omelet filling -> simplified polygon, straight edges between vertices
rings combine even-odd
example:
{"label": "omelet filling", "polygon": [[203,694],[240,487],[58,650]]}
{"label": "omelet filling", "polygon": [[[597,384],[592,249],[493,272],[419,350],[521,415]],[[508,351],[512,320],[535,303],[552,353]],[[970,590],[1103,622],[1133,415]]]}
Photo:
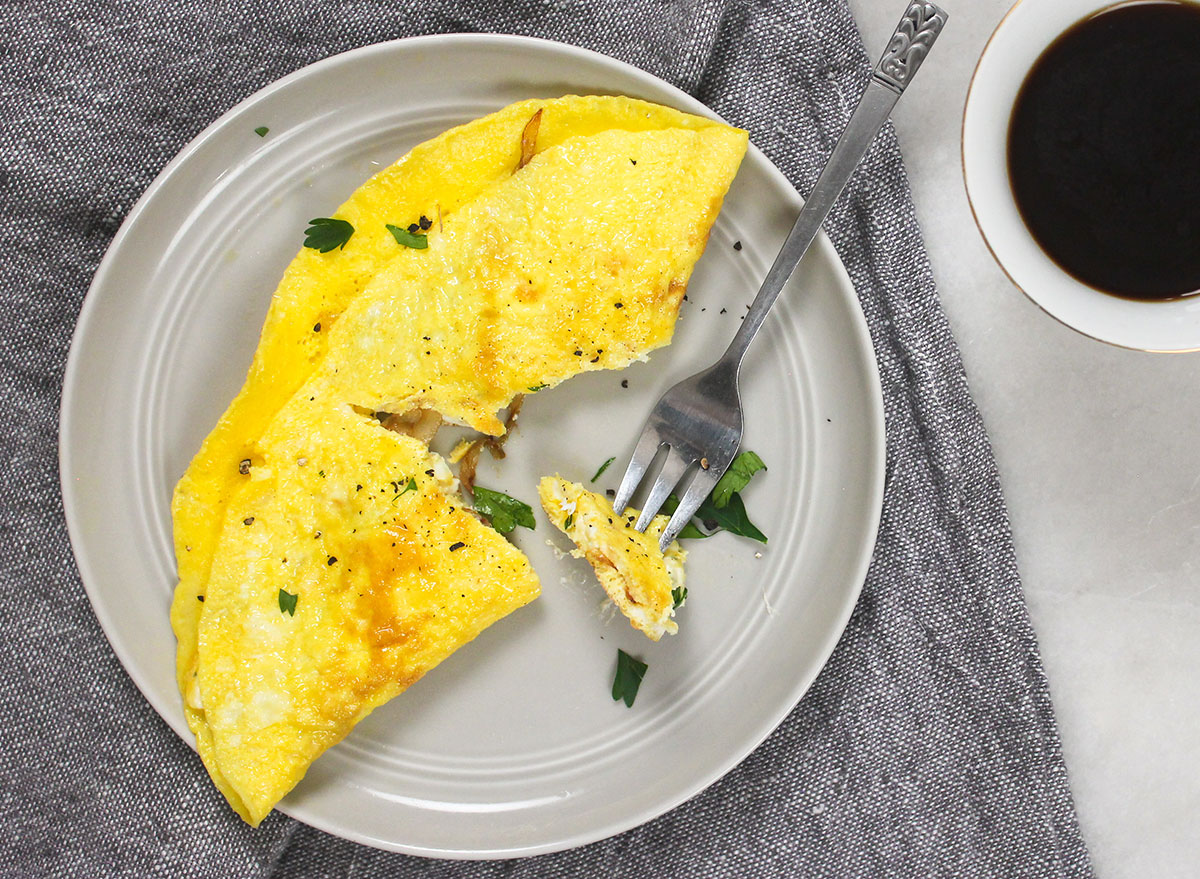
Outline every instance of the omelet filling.
{"label": "omelet filling", "polygon": [[[620,368],[669,341],[686,284],[747,144],[744,131],[628,98],[568,98],[520,103],[425,143],[361,187],[336,213],[355,229],[343,249],[301,251],[277,288],[247,381],[177,486],[173,508],[180,580],[171,611],[179,646],[177,672],[189,725],[212,778],[242,817],[256,825],[298,781],[312,762],[374,708],[396,695],[485,628],[538,595],[538,581],[522,553],[465,507],[445,463],[426,446],[444,418],[499,437],[507,428],[497,415],[525,395],[587,370]],[[428,235],[423,249],[403,247],[387,228],[421,216]],[[674,630],[668,614],[659,632]]]}
{"label": "omelet filling", "polygon": [[644,533],[634,528],[639,511],[627,508],[619,517],[606,497],[557,476],[540,480],[539,497],[550,521],[577,546],[571,555],[588,560],[608,596],[634,627],[656,642],[664,634],[675,634],[679,628],[673,618],[676,605],[683,603],[686,553],[674,540],[664,554],[659,545],[659,538],[669,522],[669,516],[656,515]]}

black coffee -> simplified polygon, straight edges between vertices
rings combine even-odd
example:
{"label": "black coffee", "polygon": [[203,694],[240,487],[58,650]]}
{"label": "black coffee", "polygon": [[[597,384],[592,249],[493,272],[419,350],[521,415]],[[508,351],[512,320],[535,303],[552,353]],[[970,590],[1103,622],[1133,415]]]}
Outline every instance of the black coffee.
{"label": "black coffee", "polygon": [[1008,148],[1009,174],[1017,206],[1029,230],[1050,257],[1078,280],[1108,293],[1136,299],[1171,299],[1200,291],[1200,4],[1164,1],[1119,4],[1078,23],[1057,39],[1039,58],[1021,87],[1010,122]]}

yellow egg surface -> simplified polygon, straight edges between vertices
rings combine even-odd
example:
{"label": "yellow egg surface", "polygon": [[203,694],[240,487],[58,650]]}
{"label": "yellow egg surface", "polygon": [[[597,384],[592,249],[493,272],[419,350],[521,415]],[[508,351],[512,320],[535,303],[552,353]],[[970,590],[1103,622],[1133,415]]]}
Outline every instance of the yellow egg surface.
{"label": "yellow egg surface", "polygon": [[297,397],[286,406],[264,437],[264,452],[228,505],[203,603],[198,635],[198,663],[190,698],[208,730],[201,756],[241,817],[256,825],[299,780],[313,760],[377,706],[397,695],[484,628],[537,596],[538,581],[524,556],[507,540],[463,508],[446,465],[417,440],[393,433],[346,407],[324,408]]}
{"label": "yellow egg surface", "polygon": [[622,368],[670,341],[686,286],[746,147],[746,133],[723,125],[696,130],[610,131],[572,139],[538,154],[527,166],[479,196],[430,233],[427,250],[414,250],[391,261],[350,305],[331,334],[329,352],[318,369],[321,393],[373,410],[429,409],[490,435],[505,431],[496,414],[516,395],[551,386],[583,371]]}
{"label": "yellow egg surface", "polygon": [[[535,145],[542,152],[570,139],[613,129],[632,131],[667,129],[702,130],[727,126],[665,107],[625,97],[569,96],[555,99],[523,101],[448,131],[420,145],[362,185],[330,215],[350,221],[356,231],[344,248],[325,253],[303,247],[288,267],[274,295],[245,384],[207,438],[175,489],[172,510],[179,581],[170,617],[178,641],[177,678],[185,694],[195,677],[195,645],[201,610],[197,597],[205,593],[212,557],[231,495],[241,487],[243,462],[254,462],[259,437],[286,402],[310,377],[327,352],[331,333],[345,309],[384,266],[406,252],[385,228],[388,223],[405,227],[423,216],[443,222],[484,191],[513,175],[520,161],[522,133],[534,115],[541,111]],[[189,723],[203,740],[203,728],[185,702]]]}
{"label": "yellow egg surface", "polygon": [[609,500],[604,496],[557,476],[546,476],[539,482],[539,497],[550,521],[577,545],[572,555],[588,559],[606,593],[634,627],[656,642],[664,634],[675,634],[679,628],[674,620],[675,600],[671,590],[683,588],[686,553],[675,540],[664,553],[659,547],[659,538],[669,521],[668,516],[656,515],[644,533],[634,528],[639,512],[628,507],[621,516],[616,515]]}

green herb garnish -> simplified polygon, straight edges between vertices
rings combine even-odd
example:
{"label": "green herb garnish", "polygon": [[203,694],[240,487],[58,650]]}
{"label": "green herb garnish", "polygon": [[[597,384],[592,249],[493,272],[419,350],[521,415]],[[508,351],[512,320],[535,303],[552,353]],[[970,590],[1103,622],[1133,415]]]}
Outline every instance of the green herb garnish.
{"label": "green herb garnish", "polygon": [[737,456],[715,486],[710,495],[711,503],[718,508],[723,508],[728,504],[733,493],[740,491],[747,485],[754,474],[760,470],[767,470],[766,466],[760,457],[752,451],[746,451]]}
{"label": "green herb garnish", "polygon": [[269,128],[265,126],[260,126],[254,129],[254,133],[260,137],[265,137],[269,132]]}
{"label": "green herb garnish", "polygon": [[549,386],[545,383],[541,383],[541,384],[530,386],[526,389],[530,392],[537,392]]}
{"label": "green herb garnish", "polygon": [[613,462],[615,460],[615,456],[614,456],[607,459],[599,468],[591,479],[590,482],[594,483],[605,471]]}
{"label": "green herb garnish", "polygon": [[695,516],[701,520],[706,526],[710,526],[710,534],[719,529],[741,536],[749,537],[765,544],[768,539],[748,518],[743,501],[738,493],[734,492],[724,508],[718,508],[707,499],[698,509]]}
{"label": "green herb garnish", "polygon": [[567,516],[567,517],[564,523],[564,530],[568,530],[572,527],[574,520],[574,514],[572,513]]}
{"label": "green herb garnish", "polygon": [[407,482],[402,484],[400,481],[393,481],[391,484],[395,493],[391,504],[395,504],[399,497],[410,491],[418,491],[418,486],[415,477],[410,477]]}
{"label": "green herb garnish", "polygon": [[[701,504],[694,516],[679,533],[678,538],[707,538],[720,531],[725,531],[765,543],[769,540],[749,519],[739,492],[756,472],[767,469],[761,458],[752,452],[746,452],[737,457],[727,472]],[[664,503],[661,511],[668,515],[674,513],[679,503],[677,496],[671,494]],[[723,504],[717,504],[717,495],[723,484],[730,488]],[[726,478],[736,467],[738,473],[726,484]],[[695,524],[698,519],[707,530],[703,530]]]}
{"label": "green herb garnish", "polygon": [[673,609],[676,609],[682,606],[686,602],[688,591],[686,587],[677,587],[671,590],[671,594],[673,599]]}
{"label": "green herb garnish", "polygon": [[493,528],[500,533],[506,534],[514,530],[517,525],[533,530],[537,527],[532,508],[527,504],[506,494],[476,485],[473,490],[474,496],[474,509],[489,520]]}
{"label": "green herb garnish", "polygon": [[345,220],[330,218],[315,218],[309,221],[309,226],[305,232],[304,246],[325,253],[339,248],[343,248],[355,231],[353,226]]}
{"label": "green herb garnish", "polygon": [[641,683],[648,668],[647,664],[632,657],[618,648],[617,666],[612,688],[612,696],[615,701],[624,701],[627,707],[632,707]]}
{"label": "green herb garnish", "polygon": [[292,594],[287,592],[281,588],[278,594],[278,602],[281,613],[286,613],[294,617],[299,594]]}
{"label": "green herb garnish", "polygon": [[424,234],[411,232],[407,229],[390,224],[385,224],[386,228],[400,245],[415,249],[426,249],[428,245],[427,236]]}

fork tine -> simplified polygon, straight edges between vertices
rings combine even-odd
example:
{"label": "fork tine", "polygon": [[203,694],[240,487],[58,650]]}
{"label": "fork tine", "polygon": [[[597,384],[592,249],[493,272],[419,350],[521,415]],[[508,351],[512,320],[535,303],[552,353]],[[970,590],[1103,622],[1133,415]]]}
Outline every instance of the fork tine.
{"label": "fork tine", "polygon": [[632,458],[627,468],[613,503],[614,512],[619,515],[624,511],[650,465],[653,461],[662,443],[655,429],[648,424],[639,439]]}
{"label": "fork tine", "polygon": [[705,498],[717,483],[721,474],[712,469],[700,469],[681,499],[679,505],[660,537],[660,547],[664,552],[692,517]]}
{"label": "fork tine", "polygon": [[669,448],[668,455],[646,501],[635,529],[644,532],[668,496],[693,462],[683,456],[676,448]]}

